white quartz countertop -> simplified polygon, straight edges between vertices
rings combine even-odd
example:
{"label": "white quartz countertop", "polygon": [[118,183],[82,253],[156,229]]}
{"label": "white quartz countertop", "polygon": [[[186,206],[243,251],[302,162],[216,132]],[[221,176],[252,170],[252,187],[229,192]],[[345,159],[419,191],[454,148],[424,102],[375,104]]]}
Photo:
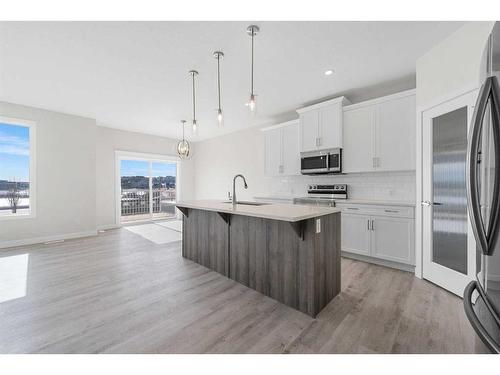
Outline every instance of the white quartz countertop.
{"label": "white quartz countertop", "polygon": [[341,212],[341,210],[337,208],[310,206],[306,206],[289,204],[277,204],[271,203],[258,206],[238,204],[234,209],[231,203],[227,203],[221,200],[193,200],[177,202],[176,207],[205,210],[247,216],[291,222],[295,222],[312,218],[331,214]]}

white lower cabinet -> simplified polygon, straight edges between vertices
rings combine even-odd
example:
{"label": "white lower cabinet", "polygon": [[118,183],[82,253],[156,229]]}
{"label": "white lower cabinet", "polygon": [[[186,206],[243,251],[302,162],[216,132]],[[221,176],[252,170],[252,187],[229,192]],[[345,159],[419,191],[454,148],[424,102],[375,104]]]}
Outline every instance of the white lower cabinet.
{"label": "white lower cabinet", "polygon": [[384,261],[392,262],[411,266],[415,266],[414,237],[414,227],[413,208],[409,207],[396,209],[390,207],[376,206],[362,206],[358,207],[351,205],[344,207],[337,205],[342,209],[341,230],[342,252],[360,255]]}
{"label": "white lower cabinet", "polygon": [[401,263],[415,265],[414,244],[414,220],[409,218],[389,217],[372,217],[371,234],[371,255],[378,258]]}
{"label": "white lower cabinet", "polygon": [[361,215],[342,213],[341,220],[341,232],[342,250],[352,253],[369,256],[370,254],[370,233],[368,228],[369,222],[369,217]]}

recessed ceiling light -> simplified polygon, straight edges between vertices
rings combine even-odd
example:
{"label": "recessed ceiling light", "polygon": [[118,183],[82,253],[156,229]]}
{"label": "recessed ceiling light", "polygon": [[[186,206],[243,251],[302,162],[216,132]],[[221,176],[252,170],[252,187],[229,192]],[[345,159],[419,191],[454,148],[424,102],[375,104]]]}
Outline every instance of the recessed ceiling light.
{"label": "recessed ceiling light", "polygon": [[332,70],[326,70],[324,74],[327,76],[329,76],[333,74],[335,72]]}

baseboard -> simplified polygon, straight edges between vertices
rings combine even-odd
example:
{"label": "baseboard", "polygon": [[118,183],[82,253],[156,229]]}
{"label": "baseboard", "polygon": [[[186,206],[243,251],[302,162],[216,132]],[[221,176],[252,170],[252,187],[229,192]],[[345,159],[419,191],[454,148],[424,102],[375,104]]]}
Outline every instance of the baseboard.
{"label": "baseboard", "polygon": [[97,226],[97,230],[100,231],[115,229],[121,228],[123,226],[120,224],[106,224],[108,225],[103,225]]}
{"label": "baseboard", "polygon": [[64,234],[49,236],[37,237],[25,239],[0,242],[0,249],[22,246],[37,244],[53,241],[57,241],[64,240],[87,237],[93,236],[97,236],[97,230],[91,230],[87,231],[72,233]]}
{"label": "baseboard", "polygon": [[362,261],[378,265],[414,273],[415,267],[416,266],[389,261],[371,257],[342,251],[341,254],[344,257]]}

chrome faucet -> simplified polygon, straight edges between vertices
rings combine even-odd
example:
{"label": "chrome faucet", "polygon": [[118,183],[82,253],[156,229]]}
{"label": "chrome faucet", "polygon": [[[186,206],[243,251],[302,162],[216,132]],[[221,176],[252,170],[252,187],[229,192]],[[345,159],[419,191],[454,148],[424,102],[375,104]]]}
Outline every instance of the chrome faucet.
{"label": "chrome faucet", "polygon": [[232,202],[233,208],[236,207],[237,203],[236,193],[235,188],[236,179],[239,177],[243,179],[244,184],[244,188],[247,189],[248,187],[245,177],[241,174],[238,174],[234,176],[233,181],[233,189]]}

